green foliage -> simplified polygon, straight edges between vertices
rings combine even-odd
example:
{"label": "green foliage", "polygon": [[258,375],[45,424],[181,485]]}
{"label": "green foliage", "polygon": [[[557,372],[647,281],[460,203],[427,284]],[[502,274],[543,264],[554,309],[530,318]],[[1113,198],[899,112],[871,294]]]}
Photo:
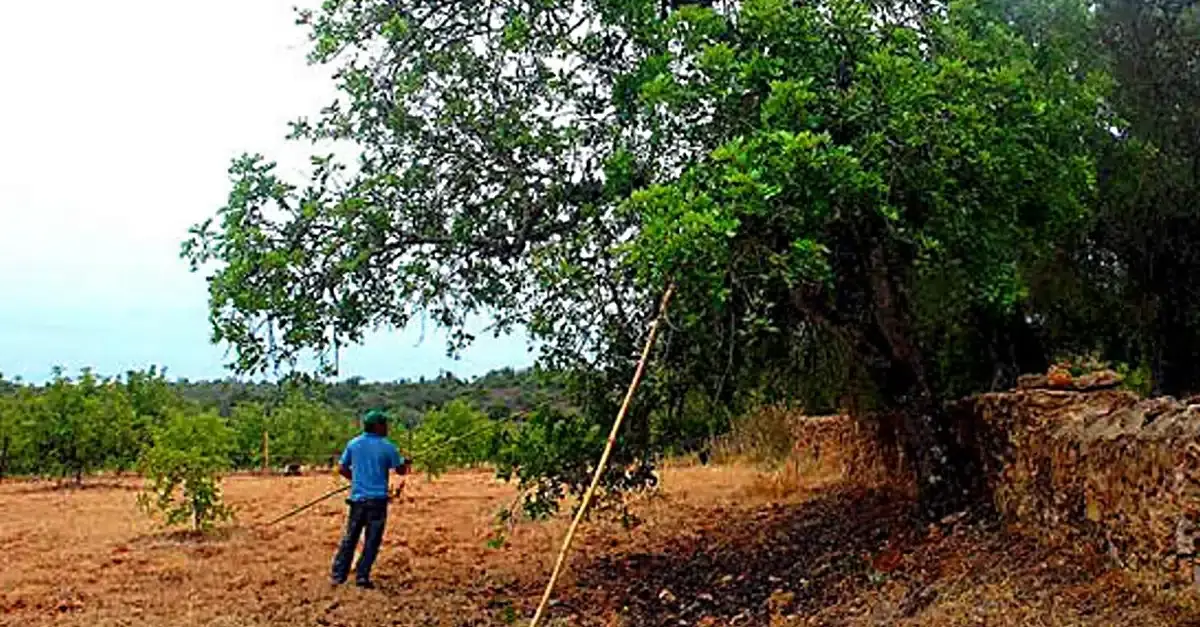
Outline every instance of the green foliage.
{"label": "green foliage", "polygon": [[1153,382],[1151,370],[1148,363],[1143,362],[1135,367],[1125,363],[1120,363],[1116,364],[1115,370],[1123,379],[1122,383],[1124,387],[1138,394],[1143,397],[1149,397],[1153,392]]}
{"label": "green foliage", "polygon": [[292,392],[279,404],[271,409],[263,423],[264,427],[270,434],[270,449],[272,458],[282,463],[310,463],[323,462],[332,459],[350,437],[357,433],[356,425],[349,416],[336,414],[326,405],[309,400],[299,393]]}
{"label": "green foliage", "polygon": [[496,457],[497,475],[507,481],[515,479],[524,496],[523,510],[534,517],[541,517],[557,510],[567,491],[580,492],[587,484],[594,469],[594,461],[603,447],[605,436],[598,425],[575,415],[563,414],[548,408],[534,411],[519,429],[511,429],[505,433]]}
{"label": "green foliage", "polygon": [[1106,370],[1111,370],[1117,373],[1122,379],[1121,384],[1124,388],[1134,392],[1144,397],[1149,397],[1153,392],[1153,385],[1151,369],[1148,363],[1134,364],[1123,362],[1112,362],[1102,359],[1100,351],[1092,351],[1086,354],[1070,354],[1060,355],[1054,362],[1052,369],[1067,373],[1072,377],[1076,377]]}
{"label": "green foliage", "polygon": [[5,384],[0,392],[0,452],[7,440],[9,448],[0,466],[17,473],[67,476],[72,474],[78,483],[88,473],[102,469],[122,471],[133,467],[142,451],[150,444],[153,430],[168,409],[186,407],[186,402],[170,389],[162,374],[155,370],[128,373],[125,379],[99,377],[85,369],[78,378],[67,377],[61,369],[55,369],[53,379],[43,387]]}
{"label": "green foliage", "polygon": [[428,412],[418,428],[413,431],[408,446],[418,468],[433,476],[443,473],[449,468],[474,466],[489,461],[493,456],[495,439],[499,424],[477,409],[464,399],[456,399],[442,407]]}
{"label": "green foliage", "polygon": [[24,390],[11,384],[0,375],[0,480],[11,474],[24,472],[30,461],[28,457],[32,443],[29,438],[30,431],[27,417],[28,399]]}
{"label": "green foliage", "polygon": [[[360,340],[367,329],[427,319],[452,331],[451,351],[471,341],[464,323],[481,312],[497,315],[496,332],[523,325],[540,345],[542,362],[564,374],[583,434],[612,420],[656,297],[672,282],[679,294],[643,393],[634,404],[616,467],[650,468],[656,453],[728,424],[702,415],[707,406],[735,416],[757,403],[800,399],[810,410],[876,406],[916,417],[905,431],[919,476],[951,480],[971,474],[966,452],[953,450],[941,399],[1011,384],[1021,371],[1042,370],[1053,352],[1102,350],[1106,359],[1150,365],[1155,386],[1173,391],[1200,384],[1194,360],[1200,329],[1195,246],[1195,108],[1196,8],[1175,3],[959,0],[948,4],[757,0],[671,9],[660,2],[591,0],[575,3],[382,0],[325,4],[301,15],[313,43],[310,58],[338,75],[339,102],[292,125],[296,140],[348,140],[361,149],[353,169],[327,156],[314,157],[315,175],[306,183],[286,181],[264,157],[248,155],[233,162],[228,202],[183,245],[183,256],[208,273],[214,337],[233,346],[239,371],[257,373],[313,353],[330,366],[337,348]],[[540,436],[560,419],[543,417],[510,437],[529,439],[520,479],[577,488],[589,447],[541,443]]]}
{"label": "green foliage", "polygon": [[[319,156],[312,185],[289,184],[260,156],[235,161],[229,198],[214,220],[196,226],[182,251],[195,267],[214,268],[209,281],[215,339],[233,344],[241,372],[261,371],[311,351],[323,359],[376,324],[403,326],[418,312],[454,331],[452,349],[473,339],[462,330],[468,315],[497,311],[499,330],[523,323],[541,344],[547,364],[583,368],[581,407],[592,427],[611,419],[617,382],[626,380],[651,298],[670,280],[681,288],[663,360],[673,383],[649,382],[655,393],[635,407],[630,442],[640,454],[671,438],[649,427],[651,408],[694,389],[726,406],[810,362],[819,338],[833,337],[844,362],[866,366],[830,373],[833,387],[864,386],[885,404],[904,404],[951,388],[939,380],[959,357],[941,347],[966,347],[972,318],[1010,315],[1027,297],[1027,268],[1089,212],[1096,171],[1087,138],[1102,131],[1107,80],[1024,38],[989,6],[960,1],[915,22],[872,11],[868,4],[834,0],[810,4],[755,0],[721,11],[692,6],[662,15],[657,2],[558,4],[458,0],[436,8],[417,2],[372,3],[372,11],[336,2],[302,15],[313,41],[312,61],[338,67],[342,103],[293,125],[296,139],[349,139],[361,147],[356,171]],[[465,35],[471,24],[507,24]],[[1059,7],[1087,19],[1083,4]],[[430,19],[443,9],[456,20]]]}
{"label": "green foliage", "polygon": [[461,397],[471,397],[482,408],[503,413],[526,410],[541,402],[561,400],[561,385],[546,373],[534,370],[515,370],[507,368],[491,372],[468,382],[448,372],[436,377],[388,382],[367,382],[356,376],[340,381],[321,382],[315,381],[280,383],[242,381],[231,379],[220,381],[181,381],[170,384],[174,393],[202,406],[215,408],[228,417],[236,406],[251,403],[259,405],[263,411],[298,389],[313,401],[326,404],[331,410],[354,418],[373,408],[386,408],[395,421],[406,428],[415,427],[427,411]]}
{"label": "green foliage", "polygon": [[1200,97],[1200,75],[1190,69],[1200,62],[1200,8],[1192,2],[1108,0],[1098,3],[1099,33],[1118,84],[1112,103],[1123,119],[1115,146],[1106,147],[1099,216],[1088,238],[1074,246],[1072,262],[1081,270],[1091,288],[1089,299],[1073,309],[1084,322],[1075,342],[1099,344],[1111,359],[1150,365],[1155,391],[1183,396],[1200,390],[1200,367],[1194,357],[1200,346],[1200,249],[1195,245],[1200,234],[1200,210],[1194,200],[1200,190],[1200,111],[1194,105]]}
{"label": "green foliage", "polygon": [[234,446],[230,456],[231,463],[238,468],[248,468],[261,467],[263,462],[263,435],[267,430],[265,409],[263,405],[253,402],[242,402],[233,407],[228,416],[227,422],[234,434]]}
{"label": "green foliage", "polygon": [[239,403],[233,407],[227,420],[235,435],[236,444],[232,459],[237,467],[246,468],[260,467],[263,462],[263,442],[265,433],[271,463],[276,466],[292,464],[315,465],[331,465],[344,444],[359,431],[353,416],[310,398],[297,390],[290,390],[280,401],[268,405],[254,402]]}
{"label": "green foliage", "polygon": [[[332,463],[346,442],[359,432],[360,407],[385,407],[401,417],[395,426],[404,437],[417,434],[430,446],[453,439],[447,452],[432,451],[429,461],[443,468],[484,463],[493,454],[496,429],[487,428],[468,438],[458,438],[458,416],[469,415],[469,422],[482,419],[481,426],[508,420],[511,415],[539,403],[562,403],[559,384],[543,373],[502,369],[469,382],[448,375],[428,380],[388,383],[369,383],[356,380],[334,383],[291,380],[281,383],[167,381],[164,370],[153,368],[146,371],[132,371],[119,378],[100,378],[86,370],[75,380],[56,370],[55,378],[42,387],[0,379],[0,478],[13,474],[74,476],[79,480],[92,471],[133,469],[172,415],[211,411],[223,416],[234,440],[228,457],[233,469],[261,468],[264,433],[267,437],[272,464],[326,465]],[[419,430],[427,412],[438,417],[431,428]],[[486,417],[474,407],[487,408]]]}
{"label": "green foliage", "polygon": [[107,465],[120,465],[126,460],[121,456],[135,449],[135,412],[118,381],[101,379],[85,368],[78,380],[72,380],[56,368],[54,379],[39,396],[27,399],[25,411],[30,429],[30,436],[36,444],[34,454],[43,460],[46,470],[64,476],[73,475],[78,483],[84,474]]}
{"label": "green foliage", "polygon": [[[1025,295],[1023,269],[1054,235],[1083,224],[1095,170],[1083,138],[1097,131],[1096,110],[1106,89],[1102,77],[1072,77],[1068,67],[1039,66],[1032,47],[966,2],[952,6],[944,20],[933,20],[924,31],[898,25],[883,30],[856,4],[831,3],[827,13],[809,5],[789,7],[749,2],[744,9],[747,54],[698,80],[704,86],[746,82],[740,91],[696,89],[692,105],[740,112],[755,124],[728,129],[728,139],[674,180],[632,195],[625,209],[641,217],[643,227],[628,258],[648,291],[671,277],[682,286],[681,303],[689,336],[700,337],[730,308],[739,314],[744,335],[786,343],[813,326],[827,326],[854,341],[853,350],[892,356],[898,337],[870,347],[872,329],[860,320],[874,314],[886,292],[907,292],[910,303],[889,302],[887,314],[908,327],[906,343],[955,333],[977,313],[1012,311]],[[844,57],[852,52],[855,71],[846,73]],[[744,111],[750,94],[757,110]],[[758,21],[769,5],[771,20]],[[690,224],[713,225],[697,232]],[[715,359],[697,361],[702,369]]]}
{"label": "green foliage", "polygon": [[145,371],[127,371],[124,381],[124,388],[136,416],[133,426],[132,449],[121,451],[121,459],[136,460],[139,451],[152,443],[154,429],[162,426],[170,412],[183,409],[187,405],[166,379],[166,370],[154,366]]}
{"label": "green foliage", "polygon": [[152,446],[143,453],[139,466],[147,481],[146,490],[139,495],[138,503],[149,515],[161,515],[166,525],[190,524],[194,531],[207,531],[216,523],[231,518],[234,512],[222,502],[218,476],[230,468],[229,456],[234,447],[234,434],[219,415],[209,412],[194,414],[171,412],[162,427],[155,430]]}

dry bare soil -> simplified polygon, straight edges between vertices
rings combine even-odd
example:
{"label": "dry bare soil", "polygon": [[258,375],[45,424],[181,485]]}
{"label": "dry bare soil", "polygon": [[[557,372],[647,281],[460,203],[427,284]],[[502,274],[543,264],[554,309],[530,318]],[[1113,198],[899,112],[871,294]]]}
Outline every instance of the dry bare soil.
{"label": "dry bare soil", "polygon": [[[750,467],[677,467],[667,471],[657,495],[633,503],[641,523],[628,530],[614,519],[594,521],[582,533],[557,596],[552,625],[1200,625],[1190,598],[1136,584],[1082,547],[1050,549],[979,523],[963,523],[932,530],[910,519],[911,504],[903,495],[807,478],[766,476]],[[261,523],[338,485],[329,474],[298,477],[231,477],[225,484],[228,500],[238,508],[238,524],[221,538],[196,539],[159,531],[135,509],[136,481],[110,482],[82,489],[55,489],[51,483],[0,484],[0,625],[496,625],[527,621],[550,569],[566,521],[519,524],[503,548],[488,548],[494,513],[514,497],[514,489],[481,472],[463,472],[432,481],[414,477],[401,501],[393,504],[385,544],[374,572],[379,589],[331,588],[326,576],[343,520],[344,504],[334,499],[272,528]]]}

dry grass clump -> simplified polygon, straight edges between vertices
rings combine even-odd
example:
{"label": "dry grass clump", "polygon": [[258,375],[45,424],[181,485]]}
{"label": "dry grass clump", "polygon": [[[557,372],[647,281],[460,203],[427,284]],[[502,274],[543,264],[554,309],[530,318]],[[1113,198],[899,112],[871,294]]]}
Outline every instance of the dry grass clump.
{"label": "dry grass clump", "polygon": [[768,406],[737,421],[731,432],[715,441],[713,446],[714,460],[720,463],[748,463],[767,468],[753,487],[759,495],[776,498],[791,496],[801,489],[848,480],[863,486],[897,485],[906,483],[908,477],[897,445],[895,420],[888,416],[873,416],[863,419],[842,415],[812,417],[784,406]]}
{"label": "dry grass clump", "polygon": [[795,436],[794,423],[799,413],[784,406],[772,405],[747,414],[732,423],[730,432],[715,439],[712,446],[713,461],[722,464],[739,462],[778,467],[789,461],[793,448]]}

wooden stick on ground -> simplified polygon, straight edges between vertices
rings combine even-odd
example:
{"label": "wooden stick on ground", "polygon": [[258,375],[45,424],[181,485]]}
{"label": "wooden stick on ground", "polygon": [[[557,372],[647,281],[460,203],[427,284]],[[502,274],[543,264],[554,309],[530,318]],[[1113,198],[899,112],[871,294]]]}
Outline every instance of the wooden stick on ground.
{"label": "wooden stick on ground", "polygon": [[659,326],[665,315],[676,287],[672,284],[664,294],[658,314],[650,328],[648,337],[634,375],[626,394],[588,488],[564,539],[553,570],[535,614],[530,623],[530,627],[537,627],[549,602],[555,585],[559,577],[575,533],[591,501],[608,461],[621,426],[636,390],[639,385],[652,348],[655,342]]}

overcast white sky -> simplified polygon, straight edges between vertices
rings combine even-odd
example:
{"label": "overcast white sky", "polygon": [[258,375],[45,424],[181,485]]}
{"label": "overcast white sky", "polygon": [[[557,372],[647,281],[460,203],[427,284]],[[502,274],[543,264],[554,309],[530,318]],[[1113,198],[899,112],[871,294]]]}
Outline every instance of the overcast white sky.
{"label": "overcast white sky", "polygon": [[[108,375],[160,363],[175,377],[223,377],[223,348],[209,345],[205,285],[177,256],[188,226],[213,214],[226,198],[228,161],[241,152],[260,152],[285,164],[304,164],[307,148],[282,141],[290,119],[315,112],[333,96],[333,86],[321,69],[306,66],[304,30],[294,25],[293,0],[210,0],[198,4],[159,0],[61,0],[57,2],[8,2],[0,26],[0,373],[41,381],[55,364],[74,370],[88,365]],[[473,376],[497,367],[529,364],[524,338],[483,339],[457,362],[445,358],[443,337],[430,335],[418,346],[419,328],[376,337],[342,356],[342,374],[383,380],[451,372]]]}

